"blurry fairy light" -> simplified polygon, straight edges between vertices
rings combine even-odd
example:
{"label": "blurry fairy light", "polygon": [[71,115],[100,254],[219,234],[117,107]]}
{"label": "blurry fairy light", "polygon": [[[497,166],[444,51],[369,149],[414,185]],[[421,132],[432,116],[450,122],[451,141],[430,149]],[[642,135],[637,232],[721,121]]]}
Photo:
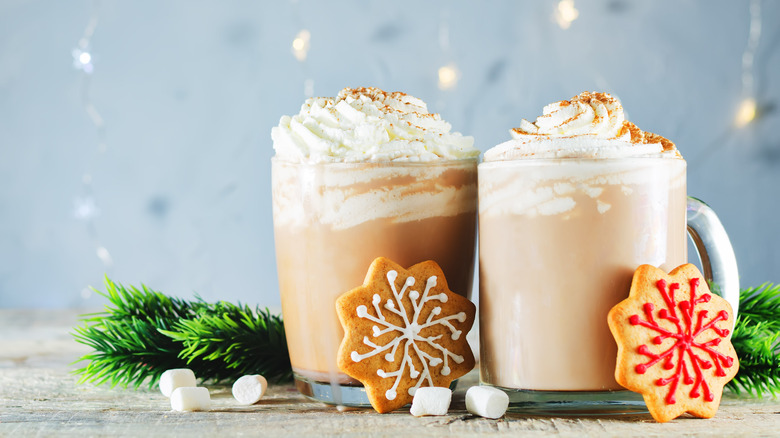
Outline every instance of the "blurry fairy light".
{"label": "blurry fairy light", "polygon": [[571,25],[571,23],[577,19],[579,15],[579,11],[575,8],[573,0],[561,0],[557,5],[554,15],[555,20],[561,29],[568,29]]}
{"label": "blurry fairy light", "polygon": [[83,299],[89,299],[92,295],[92,290],[89,288],[83,288],[80,294]]}
{"label": "blurry fairy light", "polygon": [[302,62],[306,60],[307,56],[310,46],[310,40],[311,36],[309,30],[303,29],[297,34],[292,43],[292,50],[293,54],[298,61]]}
{"label": "blurry fairy light", "polygon": [[741,128],[747,125],[755,119],[757,114],[757,104],[755,98],[746,98],[739,105],[735,119],[735,123],[736,127]]}
{"label": "blurry fairy light", "polygon": [[98,215],[100,211],[95,202],[94,198],[89,196],[82,198],[78,198],[74,200],[74,204],[73,215],[76,219],[89,221]]}
{"label": "blurry fairy light", "polygon": [[105,247],[101,246],[99,246],[96,250],[96,254],[98,258],[102,261],[105,266],[109,266],[113,265],[113,261],[111,256],[109,252]]}
{"label": "blurry fairy light", "polygon": [[451,64],[440,67],[438,70],[438,86],[440,90],[448,90],[453,88],[456,86],[460,76],[460,72],[454,64]]}
{"label": "blurry fairy light", "polygon": [[74,60],[73,64],[75,68],[82,71],[87,74],[91,74],[94,69],[92,62],[92,55],[87,51],[80,49],[72,49],[72,55]]}
{"label": "blurry fairy light", "polygon": [[760,40],[762,28],[761,11],[761,4],[760,0],[752,0],[749,7],[750,13],[750,23],[748,37],[748,41],[742,57],[742,96],[747,96],[740,103],[737,109],[734,124],[737,128],[743,128],[752,122],[760,115],[758,111],[756,99],[754,98],[756,91],[754,80],[754,75],[755,55]]}
{"label": "blurry fairy light", "polygon": [[[91,96],[89,91],[91,82],[88,77],[93,73],[95,56],[90,52],[90,44],[98,23],[101,0],[93,0],[91,16],[77,45],[71,52],[74,68],[84,73],[86,80],[82,80],[82,87],[81,92],[84,108],[97,132],[98,142],[97,152],[104,152],[106,148],[106,140],[104,120],[91,100]],[[93,196],[92,177],[89,171],[91,166],[89,160],[86,165],[87,169],[82,175],[82,182],[84,195],[74,200],[73,214],[75,218],[84,222],[88,233],[95,246],[95,254],[107,269],[113,265],[113,260],[109,252],[100,242],[95,224],[95,217],[101,213]],[[92,294],[91,290],[85,288],[81,292],[82,299],[88,299]]]}

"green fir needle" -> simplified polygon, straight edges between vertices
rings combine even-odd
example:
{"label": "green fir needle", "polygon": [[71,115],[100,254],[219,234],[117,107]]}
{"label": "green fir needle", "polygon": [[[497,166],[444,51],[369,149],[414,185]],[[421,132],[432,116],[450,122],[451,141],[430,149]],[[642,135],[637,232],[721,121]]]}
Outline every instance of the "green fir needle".
{"label": "green fir needle", "polygon": [[73,334],[76,341],[94,349],[76,362],[87,361],[86,365],[73,372],[81,375],[79,382],[140,387],[146,380],[151,388],[166,369],[189,367],[201,380],[216,383],[229,383],[245,374],[260,374],[272,381],[286,381],[292,377],[282,319],[266,310],[222,302],[208,303],[199,298],[189,301],[168,297],[143,285],[139,289],[133,286],[125,287],[105,277],[106,292],[95,291],[110,300],[105,312],[83,315]]}
{"label": "green fir needle", "polygon": [[737,375],[726,386],[737,394],[744,392],[750,395],[761,397],[768,393],[776,397],[780,392],[780,286],[766,283],[758,287],[743,289],[740,293],[740,306],[736,323],[732,338],[732,343],[736,351],[740,368]]}

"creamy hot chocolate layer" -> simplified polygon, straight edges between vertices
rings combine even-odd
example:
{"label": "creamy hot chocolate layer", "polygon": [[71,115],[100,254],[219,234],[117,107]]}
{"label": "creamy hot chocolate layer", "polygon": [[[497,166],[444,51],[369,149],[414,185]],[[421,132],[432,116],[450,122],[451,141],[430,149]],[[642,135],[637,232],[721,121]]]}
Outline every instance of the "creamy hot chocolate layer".
{"label": "creamy hot chocolate layer", "polygon": [[423,101],[402,93],[388,93],[372,88],[342,90],[336,98],[314,98],[306,101],[297,116],[283,116],[272,132],[276,154],[272,162],[273,211],[277,265],[285,328],[292,365],[298,377],[321,382],[354,383],[337,369],[336,356],[343,334],[335,309],[336,297],[361,285],[372,261],[380,255],[406,266],[433,259],[442,267],[451,290],[467,297],[470,293],[475,255],[477,166],[478,150],[473,147],[473,139],[451,131],[450,125],[428,111]]}
{"label": "creamy hot chocolate layer", "polygon": [[479,167],[480,314],[481,378],[485,383],[513,389],[556,391],[597,391],[621,389],[614,378],[616,347],[605,320],[609,309],[627,296],[634,268],[645,262],[668,270],[687,261],[685,164],[670,141],[643,131],[624,119],[621,103],[607,94],[584,93],[569,100],[548,105],[534,123],[525,121],[512,132],[513,139],[488,151]]}
{"label": "creamy hot chocolate layer", "polygon": [[686,262],[685,185],[685,161],[679,160],[636,158],[601,162],[597,160],[576,160],[563,163],[558,160],[538,160],[520,163],[490,163],[480,166],[480,322],[482,380],[507,388],[542,390],[607,390],[622,389],[613,378],[617,349],[606,323],[608,310],[627,296],[634,268],[646,262],[668,270]]}
{"label": "creamy hot chocolate layer", "polygon": [[452,291],[467,297],[471,290],[475,252],[476,212],[476,160],[463,161],[431,164],[407,163],[385,164],[372,163],[312,165],[291,164],[277,161],[273,162],[274,219],[277,265],[285,326],[292,365],[297,373],[316,380],[347,379],[336,368],[336,354],[343,335],[334,307],[338,296],[362,284],[368,268],[376,257],[383,256],[408,267],[426,260],[435,260],[442,268]]}

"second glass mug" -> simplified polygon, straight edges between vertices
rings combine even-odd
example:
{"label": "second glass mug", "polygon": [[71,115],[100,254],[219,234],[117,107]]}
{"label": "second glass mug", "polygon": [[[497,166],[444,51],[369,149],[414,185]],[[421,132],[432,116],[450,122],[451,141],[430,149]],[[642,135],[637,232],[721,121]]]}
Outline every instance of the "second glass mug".
{"label": "second glass mug", "polygon": [[640,158],[602,159],[534,159],[481,163],[479,167],[480,341],[480,379],[483,384],[499,387],[510,395],[510,410],[529,413],[561,415],[614,414],[647,411],[641,396],[624,390],[614,379],[617,348],[606,321],[609,309],[628,296],[633,272],[640,264],[651,264],[667,271],[687,262],[686,227],[690,231],[703,264],[705,277],[715,282],[736,313],[740,294],[735,256],[724,230],[711,209],[700,201],[686,196],[686,162],[680,158]]}
{"label": "second glass mug", "polygon": [[358,406],[369,406],[363,386],[338,370],[336,357],[343,333],[335,308],[337,297],[362,284],[371,262],[377,257],[386,257],[405,267],[427,260],[434,260],[442,267],[451,290],[468,298],[472,287],[475,257],[477,202],[477,158],[434,162],[333,163],[307,164],[272,160],[272,187],[274,234],[278,275],[287,342],[296,386],[307,397],[332,404]]}

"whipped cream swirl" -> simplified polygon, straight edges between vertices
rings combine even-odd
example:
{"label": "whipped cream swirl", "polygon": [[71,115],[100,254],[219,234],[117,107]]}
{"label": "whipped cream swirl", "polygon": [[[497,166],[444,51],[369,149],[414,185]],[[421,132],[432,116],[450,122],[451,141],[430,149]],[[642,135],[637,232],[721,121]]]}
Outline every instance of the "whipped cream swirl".
{"label": "whipped cream swirl", "polygon": [[271,133],[277,160],[312,163],[329,162],[423,161],[452,160],[478,157],[480,151],[473,146],[473,137],[464,136],[457,132],[451,132],[451,125],[440,118],[440,114],[428,113],[426,104],[418,98],[399,92],[388,93],[376,88],[344,88],[335,98],[321,97],[307,99],[296,116],[281,116],[279,125],[273,128]]}
{"label": "whipped cream swirl", "polygon": [[608,158],[654,156],[681,157],[674,144],[670,141],[658,135],[640,130],[637,126],[626,120],[621,103],[610,94],[584,92],[570,99],[550,104],[543,108],[543,115],[538,117],[533,123],[523,119],[519,127],[510,131],[512,139],[485,152],[485,161],[495,161],[528,158]]}

